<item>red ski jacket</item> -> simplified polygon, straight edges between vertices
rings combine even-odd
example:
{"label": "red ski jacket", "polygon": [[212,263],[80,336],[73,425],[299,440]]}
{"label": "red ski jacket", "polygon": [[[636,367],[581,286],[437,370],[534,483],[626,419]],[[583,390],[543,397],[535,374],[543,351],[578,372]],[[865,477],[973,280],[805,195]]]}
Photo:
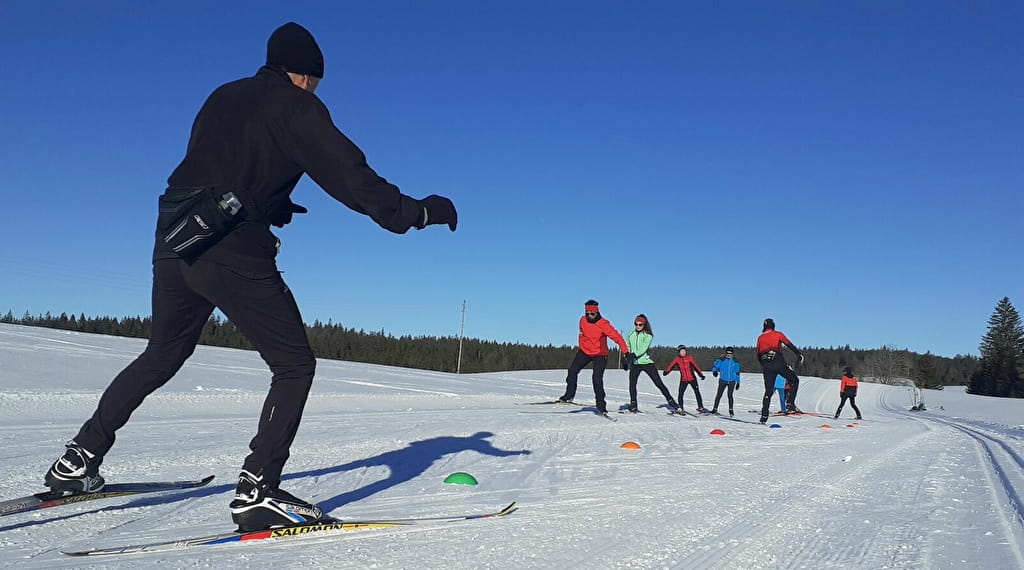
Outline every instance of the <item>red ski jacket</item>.
{"label": "red ski jacket", "polygon": [[858,380],[856,377],[848,376],[844,375],[841,380],[840,393],[841,394],[845,393],[849,395],[856,395],[857,390],[858,386]]}
{"label": "red ski jacket", "polygon": [[768,330],[760,335],[757,339],[756,346],[756,352],[759,358],[763,354],[767,353],[771,351],[777,352],[781,351],[781,346],[785,345],[795,352],[799,356],[801,353],[787,337],[781,332],[774,330]]}
{"label": "red ski jacket", "polygon": [[704,377],[703,373],[696,361],[692,355],[687,354],[685,357],[676,356],[669,364],[665,370],[666,374],[676,367],[680,370],[681,377],[680,382],[691,382],[695,380],[694,371],[703,379]]}
{"label": "red ski jacket", "polygon": [[579,349],[589,356],[607,356],[609,352],[606,339],[611,338],[620,348],[623,354],[630,352],[628,346],[623,338],[607,319],[603,318],[591,324],[584,315],[579,322]]}

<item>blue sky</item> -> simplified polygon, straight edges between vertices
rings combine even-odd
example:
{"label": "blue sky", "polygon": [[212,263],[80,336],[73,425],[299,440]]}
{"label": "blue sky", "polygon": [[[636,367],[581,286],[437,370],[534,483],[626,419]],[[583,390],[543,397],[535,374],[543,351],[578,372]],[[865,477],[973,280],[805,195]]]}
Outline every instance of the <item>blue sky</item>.
{"label": "blue sky", "polygon": [[583,301],[593,297],[620,330],[640,311],[650,316],[658,344],[751,345],[768,315],[800,346],[902,347],[945,355],[974,353],[995,304],[1005,295],[1024,310],[1024,272],[1020,259],[1020,222],[1024,197],[1024,4],[1017,2],[644,2],[290,2],[56,3],[13,1],[0,5],[0,49],[7,64],[0,96],[0,162],[5,222],[0,228],[0,311],[148,315],[155,201],[184,151],[193,116],[212,89],[227,81],[253,74],[263,61],[267,36],[280,24],[293,19],[311,29],[325,53],[326,72],[317,94],[330,108],[336,124],[365,151],[371,166],[414,198],[434,193],[450,196],[461,214],[457,233],[434,227],[398,237],[333,200],[306,178],[292,196],[311,211],[277,233],[284,243],[278,261],[309,323],[316,319],[400,335],[458,335],[462,300],[467,301],[466,336],[510,342],[573,344]]}

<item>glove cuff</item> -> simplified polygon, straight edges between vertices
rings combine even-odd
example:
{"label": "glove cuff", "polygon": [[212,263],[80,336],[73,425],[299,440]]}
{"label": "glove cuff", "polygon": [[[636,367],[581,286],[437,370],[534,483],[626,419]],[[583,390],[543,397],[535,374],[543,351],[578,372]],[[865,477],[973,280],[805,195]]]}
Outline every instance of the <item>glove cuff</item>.
{"label": "glove cuff", "polygon": [[422,214],[419,220],[415,224],[416,229],[424,229],[427,225],[429,216],[428,215],[428,211],[426,206],[421,204]]}

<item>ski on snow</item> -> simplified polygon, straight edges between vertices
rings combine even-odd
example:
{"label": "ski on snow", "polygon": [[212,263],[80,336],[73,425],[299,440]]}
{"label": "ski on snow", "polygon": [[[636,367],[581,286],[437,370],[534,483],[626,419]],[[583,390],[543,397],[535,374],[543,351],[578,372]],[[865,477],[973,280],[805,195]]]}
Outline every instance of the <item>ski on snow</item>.
{"label": "ski on snow", "polygon": [[588,405],[582,403],[573,401],[553,400],[549,400],[547,401],[516,402],[516,405],[570,405],[583,406]]}
{"label": "ski on snow", "polygon": [[736,417],[723,415],[719,418],[724,420],[750,424],[755,425],[760,425],[759,422],[755,422],[741,419]]}
{"label": "ski on snow", "polygon": [[[516,402],[516,405],[526,405],[530,406],[537,405],[570,406],[577,406],[586,407],[592,405],[573,401],[552,400],[550,401],[522,402]],[[610,416],[606,413],[602,413],[595,410],[595,414],[605,418],[613,422],[617,422],[617,419]],[[538,412],[531,411],[525,412],[521,411],[520,413],[559,413],[557,412],[550,411]]]}
{"label": "ski on snow", "polygon": [[194,547],[256,540],[294,538],[332,532],[343,532],[438,524],[505,516],[517,510],[515,502],[496,512],[469,515],[394,519],[356,520],[331,519],[324,521],[300,524],[265,530],[242,532],[235,531],[199,537],[177,539],[141,544],[119,546],[76,551],[61,551],[67,556],[96,556],[153,552],[184,549]]}
{"label": "ski on snow", "polygon": [[[801,411],[799,412],[771,412],[769,417],[793,417],[795,418],[803,416],[814,417],[818,417],[832,419],[832,415],[825,413]],[[747,410],[751,413],[760,413],[760,410]]]}
{"label": "ski on snow", "polygon": [[4,516],[42,509],[95,500],[140,494],[197,488],[207,485],[215,478],[211,475],[202,479],[185,481],[146,482],[106,484],[99,492],[62,494],[51,492],[45,492],[10,500],[0,501],[0,516]]}

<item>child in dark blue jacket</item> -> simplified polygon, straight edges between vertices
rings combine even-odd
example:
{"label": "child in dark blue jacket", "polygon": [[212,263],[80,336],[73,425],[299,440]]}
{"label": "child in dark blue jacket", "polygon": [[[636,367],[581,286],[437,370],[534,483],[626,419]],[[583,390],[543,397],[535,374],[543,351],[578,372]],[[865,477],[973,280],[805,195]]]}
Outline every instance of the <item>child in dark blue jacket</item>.
{"label": "child in dark blue jacket", "polygon": [[714,362],[711,371],[713,375],[719,378],[719,384],[713,408],[711,414],[719,414],[718,409],[723,393],[727,391],[729,408],[729,415],[734,417],[734,400],[733,391],[739,389],[741,380],[740,375],[741,365],[733,357],[733,347],[729,346],[726,350],[725,354]]}

